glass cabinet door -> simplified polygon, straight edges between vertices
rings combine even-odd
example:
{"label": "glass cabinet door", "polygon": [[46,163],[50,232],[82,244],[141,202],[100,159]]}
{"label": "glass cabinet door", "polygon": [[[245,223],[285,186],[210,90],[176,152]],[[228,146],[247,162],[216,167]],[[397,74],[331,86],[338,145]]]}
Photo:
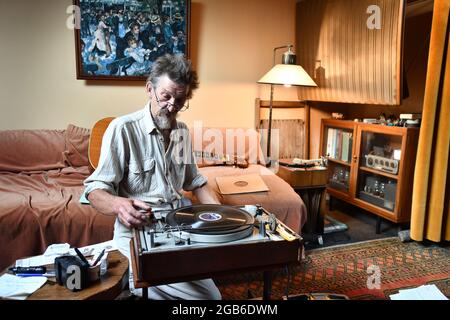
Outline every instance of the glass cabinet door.
{"label": "glass cabinet door", "polygon": [[361,130],[361,138],[357,192],[357,197],[362,200],[387,210],[394,212],[396,199],[398,174],[400,166],[402,145],[402,135],[397,135],[373,132]]}
{"label": "glass cabinet door", "polygon": [[395,205],[397,185],[397,181],[393,179],[388,178],[384,176],[365,172],[361,171],[359,174],[359,181],[357,194],[358,198],[372,204],[385,209],[393,212],[395,209]]}
{"label": "glass cabinet door", "polygon": [[350,167],[339,165],[340,164],[329,163],[329,178],[328,183],[329,187],[346,192],[349,192],[350,178]]}
{"label": "glass cabinet door", "polygon": [[351,129],[332,127],[327,126],[325,129],[322,148],[324,157],[325,155],[328,159],[329,175],[329,179],[328,183],[331,188],[349,193],[351,163],[352,159],[353,130]]}

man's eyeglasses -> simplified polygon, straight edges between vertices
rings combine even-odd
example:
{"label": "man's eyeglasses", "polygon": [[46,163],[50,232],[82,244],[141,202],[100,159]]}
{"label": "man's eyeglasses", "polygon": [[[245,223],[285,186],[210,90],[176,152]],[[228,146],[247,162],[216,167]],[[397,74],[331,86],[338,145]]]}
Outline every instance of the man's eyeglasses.
{"label": "man's eyeglasses", "polygon": [[188,99],[186,103],[180,104],[176,102],[173,104],[169,102],[170,98],[168,99],[163,99],[163,102],[167,105],[163,107],[161,105],[161,100],[159,99],[155,89],[153,89],[153,91],[159,107],[162,109],[168,108],[169,106],[173,106],[176,110],[178,112],[183,112],[189,109],[189,101]]}

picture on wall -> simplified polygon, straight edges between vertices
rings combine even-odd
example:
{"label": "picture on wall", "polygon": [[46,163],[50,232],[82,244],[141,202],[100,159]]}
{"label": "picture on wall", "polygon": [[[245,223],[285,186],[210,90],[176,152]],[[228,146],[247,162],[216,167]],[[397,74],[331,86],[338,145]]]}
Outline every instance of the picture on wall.
{"label": "picture on wall", "polygon": [[158,57],[167,53],[189,55],[189,34],[190,0],[74,0],[74,5],[79,8],[79,28],[75,29],[77,65],[77,78],[89,80],[146,80],[152,64]]}

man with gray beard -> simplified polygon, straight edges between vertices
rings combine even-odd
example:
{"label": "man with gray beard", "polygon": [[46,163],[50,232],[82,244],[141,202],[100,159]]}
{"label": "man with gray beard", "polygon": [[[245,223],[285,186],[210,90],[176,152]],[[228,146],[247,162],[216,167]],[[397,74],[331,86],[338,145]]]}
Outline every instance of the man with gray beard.
{"label": "man with gray beard", "polygon": [[[197,75],[190,62],[181,55],[167,54],[155,60],[146,84],[146,91],[150,99],[143,109],[134,113],[116,118],[109,125],[104,135],[98,167],[85,181],[85,195],[93,207],[104,214],[117,216],[114,231],[114,239],[120,251],[130,259],[130,241],[132,237],[132,228],[139,228],[146,224],[153,210],[172,210],[191,203],[183,197],[182,190],[191,191],[201,203],[219,204],[218,199],[208,184],[206,178],[199,173],[193,156],[191,139],[186,124],[176,120],[178,112],[187,110],[192,93],[198,86]],[[149,287],[149,299],[220,299],[221,295],[211,278],[195,281]],[[137,295],[142,295],[142,290],[134,289],[131,266],[130,262],[130,291]]]}

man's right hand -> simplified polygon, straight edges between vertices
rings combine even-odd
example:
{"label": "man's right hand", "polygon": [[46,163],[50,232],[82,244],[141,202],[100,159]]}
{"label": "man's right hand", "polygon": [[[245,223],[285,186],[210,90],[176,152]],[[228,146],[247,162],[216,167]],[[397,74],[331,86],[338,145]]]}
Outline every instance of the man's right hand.
{"label": "man's right hand", "polygon": [[101,189],[97,189],[88,194],[88,199],[93,207],[102,213],[108,215],[116,215],[121,223],[130,228],[134,228],[141,227],[146,224],[151,214],[151,207],[146,203],[142,201],[133,199],[120,197],[112,195],[106,191]]}
{"label": "man's right hand", "polygon": [[132,199],[119,197],[115,197],[113,204],[113,210],[117,215],[120,222],[129,228],[134,228],[141,227],[147,224],[149,218],[151,214],[151,207],[143,201]]}

